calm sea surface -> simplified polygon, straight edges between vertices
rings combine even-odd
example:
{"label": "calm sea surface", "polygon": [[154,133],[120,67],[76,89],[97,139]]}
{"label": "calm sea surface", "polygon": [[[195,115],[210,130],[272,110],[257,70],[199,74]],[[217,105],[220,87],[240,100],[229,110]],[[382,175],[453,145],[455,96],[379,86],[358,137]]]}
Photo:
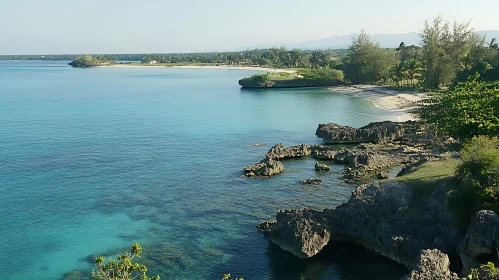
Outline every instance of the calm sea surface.
{"label": "calm sea surface", "polygon": [[[390,113],[376,108],[369,100],[324,89],[241,90],[237,80],[257,72],[222,69],[117,68],[73,69],[65,62],[43,61],[0,61],[0,245],[1,279],[60,279],[67,271],[78,270],[87,274],[92,270],[92,254],[114,254],[125,251],[134,241],[142,244],[146,255],[143,261],[148,264],[151,272],[160,274],[163,279],[220,279],[226,273],[247,279],[398,279],[405,273],[404,269],[385,259],[348,244],[331,244],[325,252],[309,260],[300,260],[271,244],[255,227],[260,222],[273,218],[277,209],[308,207],[320,208],[334,207],[347,200],[353,188],[337,180],[344,167],[334,164],[332,173],[315,175],[313,158],[285,161],[285,169],[293,171],[268,179],[249,179],[242,176],[242,168],[260,160],[272,145],[281,142],[287,145],[303,143],[321,143],[314,135],[318,123],[334,122],[359,127],[373,121],[390,119]],[[326,181],[326,186],[308,189],[298,188],[298,180],[318,176]],[[254,143],[266,143],[265,147],[255,147]]]}

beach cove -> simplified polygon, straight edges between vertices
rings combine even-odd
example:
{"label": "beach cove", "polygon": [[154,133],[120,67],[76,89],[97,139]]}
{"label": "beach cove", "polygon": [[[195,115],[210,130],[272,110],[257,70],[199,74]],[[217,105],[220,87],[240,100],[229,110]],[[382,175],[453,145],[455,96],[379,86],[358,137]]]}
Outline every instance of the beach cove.
{"label": "beach cove", "polygon": [[[245,277],[256,275],[261,279],[296,279],[302,276],[312,279],[378,279],[377,271],[392,271],[394,280],[407,273],[403,267],[358,247],[348,245],[339,253],[330,253],[304,262],[272,245],[254,226],[272,217],[278,209],[308,207],[319,208],[334,207],[347,200],[354,187],[339,179],[343,166],[333,166],[333,173],[317,175],[314,169],[314,160],[307,158],[285,162],[287,172],[265,180],[245,178],[241,168],[257,161],[275,144],[322,143],[314,134],[318,124],[332,122],[359,127],[371,122],[409,117],[405,113],[384,108],[378,100],[372,100],[358,93],[331,88],[321,89],[285,89],[241,90],[236,80],[259,72],[246,70],[149,67],[102,67],[91,69],[73,69],[62,62],[0,61],[1,145],[6,148],[1,159],[0,175],[6,180],[0,188],[7,195],[0,209],[2,223],[11,225],[0,236],[0,241],[7,245],[7,254],[0,256],[11,279],[58,279],[70,270],[91,271],[90,255],[125,249],[133,242],[143,243],[146,254],[149,248],[159,248],[160,259],[150,265],[149,270],[167,279],[218,279],[225,273]],[[299,180],[320,176],[328,184],[318,188],[299,188]],[[364,272],[355,268],[360,263],[364,263]],[[31,84],[22,83],[29,76]]]}

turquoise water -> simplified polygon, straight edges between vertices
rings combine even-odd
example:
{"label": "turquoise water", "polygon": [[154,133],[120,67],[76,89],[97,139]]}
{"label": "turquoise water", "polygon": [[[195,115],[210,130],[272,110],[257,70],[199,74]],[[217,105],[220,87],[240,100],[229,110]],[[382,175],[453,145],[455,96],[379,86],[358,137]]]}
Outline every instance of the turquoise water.
{"label": "turquoise water", "polygon": [[[287,170],[294,170],[266,180],[243,178],[241,168],[260,160],[271,146],[280,142],[285,144],[320,143],[314,134],[318,123],[333,122],[355,126],[389,118],[389,113],[378,109],[369,100],[324,89],[241,90],[236,80],[256,72],[221,69],[122,68],[74,69],[66,66],[67,62],[39,61],[0,62],[0,242],[3,246],[0,257],[3,267],[1,279],[59,279],[66,271],[77,270],[87,273],[92,269],[88,256],[114,250],[122,251],[135,242],[141,243],[146,251],[164,252],[161,261],[149,262],[151,273],[160,273],[163,279],[220,279],[225,272],[250,279],[377,279],[380,274],[386,279],[398,279],[405,271],[385,259],[348,244],[332,244],[323,254],[308,260],[299,260],[271,244],[255,227],[259,222],[272,218],[279,208],[334,207],[347,200],[353,187],[337,180],[343,167],[334,164],[332,174],[315,174],[313,159],[290,160],[284,163]],[[312,189],[296,188],[298,180],[318,176],[326,181],[326,186]],[[254,147],[254,143],[266,143],[266,147]]]}

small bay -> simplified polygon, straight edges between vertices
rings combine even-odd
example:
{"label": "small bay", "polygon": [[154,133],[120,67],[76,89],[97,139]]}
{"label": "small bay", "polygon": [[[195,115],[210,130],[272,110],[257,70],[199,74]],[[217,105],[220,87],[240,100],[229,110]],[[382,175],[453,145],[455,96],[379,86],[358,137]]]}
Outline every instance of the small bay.
{"label": "small bay", "polygon": [[[278,209],[309,207],[321,209],[334,207],[346,201],[354,187],[338,179],[344,167],[333,164],[333,171],[325,174],[315,174],[313,158],[284,161],[287,172],[269,179],[250,179],[242,176],[242,168],[259,161],[274,144],[322,143],[314,134],[318,124],[331,122],[358,127],[374,121],[393,119],[392,113],[378,108],[368,99],[326,89],[285,89],[243,90],[236,84],[240,78],[258,73],[254,71],[222,69],[184,69],[156,67],[72,69],[65,61],[0,61],[0,241],[4,246],[0,256],[0,263],[4,264],[1,279],[59,279],[67,271],[78,270],[88,273],[92,270],[89,255],[125,250],[134,242],[142,243],[146,255],[149,248],[162,256],[151,260],[150,273],[160,273],[163,279],[220,279],[226,273],[247,279],[399,279],[406,271],[392,262],[349,244],[332,245],[318,256],[308,260],[300,260],[272,245],[254,226],[273,217]],[[297,188],[299,180],[312,177],[324,179],[326,186],[314,188]],[[254,146],[262,142],[267,146]]]}

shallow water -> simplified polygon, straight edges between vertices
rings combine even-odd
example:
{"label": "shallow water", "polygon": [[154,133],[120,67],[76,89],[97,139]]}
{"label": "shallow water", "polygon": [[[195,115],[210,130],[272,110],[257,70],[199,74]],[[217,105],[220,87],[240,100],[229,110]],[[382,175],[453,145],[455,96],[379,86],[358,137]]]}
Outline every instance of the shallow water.
{"label": "shallow water", "polygon": [[[251,71],[219,69],[119,68],[72,69],[66,62],[42,61],[0,61],[0,242],[4,245],[0,255],[4,275],[11,279],[57,279],[70,270],[91,271],[88,255],[124,250],[137,241],[153,256],[146,259],[152,273],[160,273],[163,279],[219,279],[226,273],[249,279],[380,279],[398,279],[404,272],[403,268],[352,245],[333,244],[318,256],[308,260],[300,260],[271,244],[255,227],[258,223],[273,217],[278,209],[308,207],[320,208],[334,207],[347,200],[353,187],[338,180],[343,167],[335,164],[331,173],[315,174],[313,158],[285,161],[285,169],[293,171],[268,179],[249,179],[242,176],[242,168],[260,160],[271,146],[280,142],[285,144],[320,143],[314,134],[318,123],[334,122],[354,126],[391,118],[390,113],[375,107],[369,100],[324,89],[242,90],[237,84],[238,79],[256,73]],[[318,176],[327,182],[324,187],[306,189],[298,187],[298,180]],[[266,143],[265,147],[255,147],[254,143]]]}

